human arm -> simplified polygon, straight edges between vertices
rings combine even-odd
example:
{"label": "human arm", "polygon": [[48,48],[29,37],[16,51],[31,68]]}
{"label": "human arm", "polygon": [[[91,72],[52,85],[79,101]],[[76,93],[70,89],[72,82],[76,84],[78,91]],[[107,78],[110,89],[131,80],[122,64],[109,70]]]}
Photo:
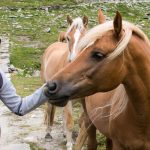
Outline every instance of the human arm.
{"label": "human arm", "polygon": [[48,99],[45,95],[43,91],[43,87],[42,87],[38,89],[32,94],[23,98],[20,96],[16,94],[16,90],[13,85],[11,81],[6,77],[4,73],[0,70],[0,76],[2,84],[1,83],[0,92],[0,98],[5,105],[14,113],[21,116],[24,115],[29,112],[33,110],[39,106],[47,101]]}

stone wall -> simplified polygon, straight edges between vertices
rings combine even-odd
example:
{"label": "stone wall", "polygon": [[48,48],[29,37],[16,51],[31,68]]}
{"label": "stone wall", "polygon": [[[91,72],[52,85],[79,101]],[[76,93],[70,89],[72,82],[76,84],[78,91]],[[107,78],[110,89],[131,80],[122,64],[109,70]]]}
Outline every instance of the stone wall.
{"label": "stone wall", "polygon": [[1,41],[0,48],[0,69],[1,69],[5,72],[7,77],[10,78],[10,76],[9,72],[8,67],[10,63],[9,54],[9,38],[5,36],[0,36]]}

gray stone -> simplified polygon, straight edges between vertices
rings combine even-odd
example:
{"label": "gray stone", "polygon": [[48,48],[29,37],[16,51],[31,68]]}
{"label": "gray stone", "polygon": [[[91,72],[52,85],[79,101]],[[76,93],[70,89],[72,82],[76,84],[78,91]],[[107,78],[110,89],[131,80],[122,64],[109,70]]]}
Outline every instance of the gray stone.
{"label": "gray stone", "polygon": [[7,146],[1,148],[1,150],[30,150],[30,146],[27,144],[23,144],[25,143],[21,144],[11,144]]}
{"label": "gray stone", "polygon": [[8,68],[10,74],[11,73],[18,73],[18,72],[17,68],[13,67],[15,66],[11,64]]}
{"label": "gray stone", "polygon": [[1,36],[0,39],[1,39],[0,52],[0,68],[6,73],[7,77],[10,77],[8,69],[8,66],[10,62],[9,57],[9,39],[5,36]]}
{"label": "gray stone", "polygon": [[48,28],[44,29],[44,32],[50,33],[51,32],[51,28]]}
{"label": "gray stone", "polygon": [[40,71],[39,70],[35,70],[32,75],[34,77],[39,77],[40,75]]}

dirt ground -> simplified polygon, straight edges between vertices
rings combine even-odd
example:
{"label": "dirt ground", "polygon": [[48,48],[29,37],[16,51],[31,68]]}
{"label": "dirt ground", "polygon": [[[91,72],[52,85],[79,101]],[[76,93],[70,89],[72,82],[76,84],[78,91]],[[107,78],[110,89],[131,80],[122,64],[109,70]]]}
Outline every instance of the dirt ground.
{"label": "dirt ground", "polygon": [[45,131],[45,126],[43,123],[44,118],[43,120],[44,115],[43,110],[42,108],[38,108],[25,116],[21,117],[15,115],[10,112],[3,103],[0,102],[0,122],[1,130],[0,149],[3,150],[45,150],[64,150],[65,148],[65,138],[63,137],[62,124],[62,118],[61,116],[55,117],[55,124],[53,128],[52,135],[53,139],[49,142],[44,141]]}

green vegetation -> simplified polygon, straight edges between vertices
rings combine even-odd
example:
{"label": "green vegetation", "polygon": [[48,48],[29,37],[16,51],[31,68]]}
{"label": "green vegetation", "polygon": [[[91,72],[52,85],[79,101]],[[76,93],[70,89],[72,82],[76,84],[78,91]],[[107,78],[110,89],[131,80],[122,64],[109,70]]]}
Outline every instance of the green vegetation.
{"label": "green vegetation", "polygon": [[89,17],[89,28],[97,24],[98,24],[97,19],[97,11],[100,6],[103,10],[105,15],[108,16],[108,19],[112,19],[116,10],[120,11],[124,19],[132,22],[138,25],[144,30],[146,34],[150,37],[149,29],[150,17],[150,7],[148,7],[150,3],[102,3],[86,4],[82,3],[78,5],[74,3],[74,0],[42,0],[44,1],[36,0],[20,0],[22,1],[16,0],[17,1],[9,0],[0,0],[0,35],[4,34],[10,37],[11,45],[10,44],[11,62],[12,64],[17,67],[25,70],[25,72],[31,72],[35,69],[40,69],[40,58],[44,51],[49,45],[57,40],[59,32],[64,30],[65,31],[68,26],[66,20],[67,13],[74,17],[86,15]]}
{"label": "green vegetation", "polygon": [[16,89],[18,94],[22,96],[26,96],[32,93],[38,88],[42,85],[42,83],[40,79],[41,78],[35,77],[30,78],[32,77],[24,77],[16,75],[14,76],[12,76],[12,81]]}
{"label": "green vegetation", "polygon": [[0,2],[0,6],[7,7],[11,7],[12,9],[12,7],[16,8],[20,8],[21,6],[21,8],[30,7],[38,7],[46,5],[46,6],[51,5],[55,6],[56,5],[61,5],[65,4],[66,5],[75,4],[75,1],[73,0],[41,0],[43,1],[39,0],[1,0]]}
{"label": "green vegetation", "polygon": [[29,143],[30,145],[30,149],[33,150],[45,150],[45,149],[37,147],[37,145],[33,143]]}

